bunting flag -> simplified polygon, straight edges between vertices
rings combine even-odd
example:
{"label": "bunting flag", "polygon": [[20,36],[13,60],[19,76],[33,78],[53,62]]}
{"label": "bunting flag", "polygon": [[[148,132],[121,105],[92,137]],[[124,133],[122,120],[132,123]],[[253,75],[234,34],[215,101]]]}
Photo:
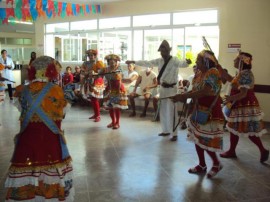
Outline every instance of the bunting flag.
{"label": "bunting flag", "polygon": [[6,8],[0,8],[0,24],[9,24],[9,20],[12,21],[16,20],[27,21],[36,21],[38,17],[46,17],[50,18],[54,17],[59,16],[63,18],[67,16],[75,16],[82,15],[97,14],[101,13],[101,5],[79,4],[73,3],[59,2],[51,0],[6,0]]}

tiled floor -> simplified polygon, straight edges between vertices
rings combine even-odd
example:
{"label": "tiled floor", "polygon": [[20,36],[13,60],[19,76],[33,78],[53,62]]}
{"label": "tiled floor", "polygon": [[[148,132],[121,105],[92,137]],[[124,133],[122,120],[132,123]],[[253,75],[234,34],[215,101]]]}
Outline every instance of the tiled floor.
{"label": "tiled floor", "polygon": [[[197,158],[193,144],[186,141],[186,131],[179,130],[179,138],[177,142],[170,142],[167,137],[158,137],[159,123],[151,122],[151,117],[141,118],[129,118],[127,110],[122,114],[121,127],[117,131],[105,127],[110,121],[108,113],[103,111],[101,122],[95,123],[87,118],[90,116],[90,109],[86,107],[73,106],[63,122],[70,152],[72,156],[75,174],[74,178],[76,195],[75,202],[128,202],[132,201],[145,202],[205,202],[241,201],[256,202],[270,202],[270,161],[263,165],[259,161],[259,150],[247,139],[241,139],[237,149],[238,159],[233,160],[227,159],[220,159],[225,168],[212,180],[205,177],[187,173],[187,169],[197,164]],[[4,185],[5,176],[8,168],[13,149],[13,137],[19,130],[18,120],[19,112],[9,103],[7,102],[0,106],[0,150],[0,201],[4,201],[5,190]],[[266,134],[262,139],[268,149],[270,146],[270,135]],[[228,135],[224,137],[225,148],[228,148]],[[207,166],[211,168],[211,161],[207,156]]]}

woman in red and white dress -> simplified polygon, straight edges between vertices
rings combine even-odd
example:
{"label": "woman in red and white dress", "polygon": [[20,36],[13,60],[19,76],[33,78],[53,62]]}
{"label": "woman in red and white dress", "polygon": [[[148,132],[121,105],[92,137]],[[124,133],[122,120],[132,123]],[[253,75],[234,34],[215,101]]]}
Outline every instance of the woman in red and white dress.
{"label": "woman in red and white dress", "polygon": [[18,107],[21,111],[20,119],[20,132],[14,137],[15,147],[11,161],[11,165],[8,171],[5,187],[7,188],[6,201],[23,201],[28,202],[45,201],[49,202],[62,201],[74,201],[73,168],[71,162],[72,160],[67,147],[64,132],[61,128],[61,123],[64,116],[64,109],[67,104],[62,88],[50,81],[55,80],[61,71],[61,65],[51,57],[43,56],[38,58],[32,63],[28,73],[30,84],[17,86],[14,96],[16,98],[15,102],[18,103]]}
{"label": "woman in red and white dress", "polygon": [[260,152],[260,162],[264,162],[268,160],[269,156],[269,151],[263,145],[260,138],[263,134],[267,133],[262,120],[263,114],[258,101],[255,95],[254,90],[254,76],[251,70],[252,68],[252,55],[248,53],[244,52],[240,52],[240,54],[235,58],[234,63],[234,67],[238,69],[238,74],[234,77],[230,76],[227,72],[223,71],[223,75],[221,75],[231,82],[232,87],[230,95],[225,97],[225,102],[233,103],[229,116],[225,115],[227,122],[226,126],[230,134],[230,149],[220,155],[221,157],[226,158],[236,158],[236,147],[238,143],[240,137],[247,137],[259,148]]}
{"label": "woman in red and white dress", "polygon": [[110,116],[112,121],[109,125],[107,125],[108,128],[117,129],[120,127],[120,121],[121,109],[128,109],[128,101],[127,92],[122,81],[122,75],[121,70],[119,66],[120,57],[114,54],[110,54],[105,57],[109,66],[106,70],[107,75],[106,73],[105,77],[107,81],[107,84],[105,92],[107,95],[105,99],[107,99],[106,107],[109,109]]}
{"label": "woman in red and white dress", "polygon": [[82,84],[83,84],[81,88],[84,88],[84,93],[90,97],[91,103],[94,111],[94,115],[90,116],[89,119],[94,119],[94,122],[99,122],[100,120],[100,107],[99,100],[104,98],[103,97],[103,92],[105,88],[104,82],[102,77],[97,75],[103,72],[105,68],[105,66],[103,62],[99,60],[97,60],[97,54],[98,54],[97,50],[89,49],[91,50],[86,51],[87,57],[88,55],[89,61],[84,62],[81,68],[82,72]]}

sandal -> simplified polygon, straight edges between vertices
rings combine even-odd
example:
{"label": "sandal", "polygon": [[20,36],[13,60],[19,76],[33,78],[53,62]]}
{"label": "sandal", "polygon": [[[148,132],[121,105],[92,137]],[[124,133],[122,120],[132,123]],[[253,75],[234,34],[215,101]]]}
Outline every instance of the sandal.
{"label": "sandal", "polygon": [[88,118],[90,119],[96,119],[96,117],[97,116],[93,115]]}
{"label": "sandal", "polygon": [[119,124],[115,124],[112,129],[117,129],[121,126]]}
{"label": "sandal", "polygon": [[111,123],[107,125],[107,128],[111,128],[115,125],[112,123]]}
{"label": "sandal", "polygon": [[188,172],[191,173],[197,174],[204,173],[206,172],[207,168],[207,166],[204,166],[204,167],[200,165],[198,165],[194,167],[189,169]]}
{"label": "sandal", "polygon": [[99,116],[95,118],[94,122],[99,122],[101,120],[100,116]]}
{"label": "sandal", "polygon": [[223,166],[220,164],[217,166],[213,166],[209,172],[207,174],[207,178],[211,178],[217,175],[217,174],[221,169],[222,171]]}
{"label": "sandal", "polygon": [[237,158],[236,154],[237,153],[228,151],[223,153],[222,154],[221,152],[220,157],[225,158]]}

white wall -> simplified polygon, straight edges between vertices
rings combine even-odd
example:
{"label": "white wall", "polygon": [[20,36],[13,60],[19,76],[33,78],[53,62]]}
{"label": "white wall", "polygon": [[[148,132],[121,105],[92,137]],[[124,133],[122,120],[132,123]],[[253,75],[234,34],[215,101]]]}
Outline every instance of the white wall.
{"label": "white wall", "polygon": [[[220,64],[227,68],[232,75],[236,71],[232,68],[233,64],[233,60],[236,55],[227,51],[227,45],[230,43],[240,43],[242,51],[249,52],[253,55],[253,70],[257,84],[270,85],[270,59],[269,55],[270,51],[270,25],[269,21],[270,17],[270,0],[191,0],[187,1],[173,0],[134,0],[132,1],[124,1],[107,4],[102,6],[102,14],[82,17],[83,16],[61,19],[63,18],[51,19],[39,19],[36,24],[36,44],[41,49],[43,43],[44,23],[47,22],[55,22],[99,18],[104,18],[120,16],[157,13],[181,11],[187,10],[217,8],[220,12],[220,47],[219,52]],[[270,108],[268,107],[270,100],[270,94],[257,93],[257,96],[260,102],[262,108],[265,113],[265,120],[270,122]]]}

